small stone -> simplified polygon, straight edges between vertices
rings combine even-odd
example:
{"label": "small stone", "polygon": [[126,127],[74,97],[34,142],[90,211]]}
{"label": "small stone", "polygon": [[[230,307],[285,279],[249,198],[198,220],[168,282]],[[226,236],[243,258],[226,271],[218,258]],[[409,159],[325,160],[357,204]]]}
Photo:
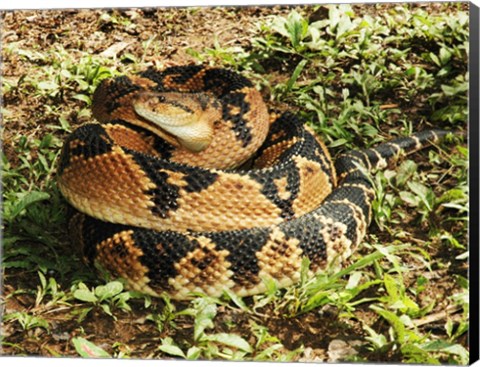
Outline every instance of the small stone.
{"label": "small stone", "polygon": [[350,357],[355,355],[359,353],[351,346],[359,343],[352,342],[348,342],[339,339],[335,339],[330,342],[328,349],[328,362],[337,362],[346,360],[349,356]]}

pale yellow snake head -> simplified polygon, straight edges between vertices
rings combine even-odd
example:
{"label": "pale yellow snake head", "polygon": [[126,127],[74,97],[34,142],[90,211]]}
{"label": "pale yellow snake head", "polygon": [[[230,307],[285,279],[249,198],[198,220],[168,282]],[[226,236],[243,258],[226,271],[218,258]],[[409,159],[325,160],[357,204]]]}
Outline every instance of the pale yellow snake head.
{"label": "pale yellow snake head", "polygon": [[221,119],[221,110],[219,102],[213,97],[203,93],[154,92],[144,92],[138,94],[133,101],[133,105],[135,112],[150,123],[147,128],[173,145],[183,147],[188,150],[194,152],[199,152],[207,148],[210,144],[213,138],[214,130],[214,122]]}

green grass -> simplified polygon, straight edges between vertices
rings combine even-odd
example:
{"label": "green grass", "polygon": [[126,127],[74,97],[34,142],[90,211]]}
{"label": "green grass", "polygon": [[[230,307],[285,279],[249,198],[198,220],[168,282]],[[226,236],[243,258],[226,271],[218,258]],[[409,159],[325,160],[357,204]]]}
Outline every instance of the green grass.
{"label": "green grass", "polygon": [[[373,207],[374,221],[367,237],[345,270],[330,269],[310,280],[305,273],[300,283],[283,291],[271,282],[265,294],[243,299],[229,293],[218,299],[199,296],[188,302],[173,302],[166,296],[159,300],[124,289],[121,281],[98,276],[81,263],[81,255],[70,249],[66,230],[68,209],[55,183],[56,164],[64,136],[83,123],[90,121],[91,94],[102,78],[142,70],[149,62],[146,56],[162,49],[162,40],[151,38],[143,42],[138,53],[124,52],[117,56],[93,55],[55,42],[47,49],[24,48],[21,42],[6,44],[3,50],[5,63],[18,63],[30,71],[19,77],[6,77],[1,88],[6,100],[2,110],[5,121],[2,157],[4,303],[7,307],[3,320],[2,346],[8,354],[75,355],[85,357],[218,359],[269,361],[306,360],[307,349],[320,351],[318,357],[326,361],[329,343],[336,338],[359,341],[355,351],[344,358],[349,361],[467,364],[468,360],[468,282],[467,278],[468,152],[461,134],[466,132],[468,77],[468,15],[463,4],[442,3],[439,8],[408,6],[340,6],[296,8],[285,15],[273,15],[257,24],[257,35],[244,46],[223,45],[217,40],[209,47],[187,50],[192,60],[230,67],[251,77],[275,110],[295,109],[324,139],[335,155],[352,148],[364,147],[430,127],[440,127],[460,133],[428,150],[400,160],[399,165],[371,175],[378,195]],[[127,33],[136,27],[135,21],[116,11],[99,15],[98,30],[108,33],[113,28]],[[93,334],[93,324],[120,328],[136,321],[139,330],[123,334]],[[40,110],[26,112],[15,107],[16,103],[28,100]],[[285,329],[297,339],[290,343]],[[28,345],[45,345],[32,351]],[[144,334],[149,337],[143,342],[136,342]]]}

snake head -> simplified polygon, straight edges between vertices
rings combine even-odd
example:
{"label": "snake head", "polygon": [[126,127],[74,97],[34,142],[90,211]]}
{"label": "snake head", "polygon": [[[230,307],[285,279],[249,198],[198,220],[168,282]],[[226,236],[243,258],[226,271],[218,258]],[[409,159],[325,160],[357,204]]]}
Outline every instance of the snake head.
{"label": "snake head", "polygon": [[180,146],[192,152],[199,152],[207,148],[210,144],[213,138],[214,130],[214,122],[221,118],[221,113],[220,104],[214,97],[201,93],[159,92],[141,92],[133,99],[133,107],[136,113],[148,122],[148,128],[171,144],[178,147]]}

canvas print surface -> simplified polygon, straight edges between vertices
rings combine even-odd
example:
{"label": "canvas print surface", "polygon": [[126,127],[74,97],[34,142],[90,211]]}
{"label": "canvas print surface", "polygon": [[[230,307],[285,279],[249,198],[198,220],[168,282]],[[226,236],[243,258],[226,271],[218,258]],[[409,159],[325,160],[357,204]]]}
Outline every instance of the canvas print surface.
{"label": "canvas print surface", "polygon": [[468,145],[469,41],[471,4],[465,3],[327,4],[295,6],[195,7],[2,11],[3,227],[2,355],[7,356],[317,362],[365,362],[468,365],[469,361],[469,154]]}

